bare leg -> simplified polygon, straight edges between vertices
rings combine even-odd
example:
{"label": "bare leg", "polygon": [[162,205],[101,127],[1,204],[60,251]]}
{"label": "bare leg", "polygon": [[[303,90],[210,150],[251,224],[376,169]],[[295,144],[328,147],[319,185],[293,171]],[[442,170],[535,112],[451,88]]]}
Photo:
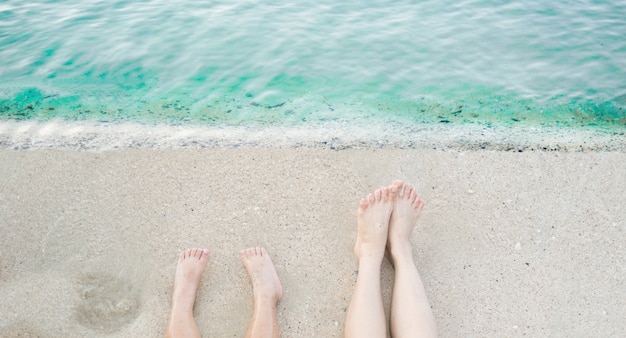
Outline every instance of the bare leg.
{"label": "bare leg", "polygon": [[175,279],[171,314],[167,332],[167,337],[200,337],[200,333],[197,327],[193,314],[193,309],[195,301],[195,297],[200,278],[209,258],[209,251],[206,249],[199,249],[195,248],[183,251],[179,256],[175,274]]}
{"label": "bare leg", "polygon": [[437,326],[420,276],[413,260],[410,236],[419,216],[424,202],[416,193],[411,185],[405,185],[400,181],[395,181],[393,185],[397,187],[398,194],[391,217],[388,240],[388,251],[395,270],[395,277],[391,309],[391,332],[393,337],[437,337]]}
{"label": "bare leg", "polygon": [[362,199],[358,209],[358,233],[354,251],[359,261],[359,270],[356,284],[348,310],[345,327],[345,337],[386,337],[387,333],[380,281],[380,274],[381,264],[384,256],[390,217],[396,193],[396,186],[382,188]]}
{"label": "bare leg", "polygon": [[245,249],[240,253],[243,263],[250,277],[253,286],[254,308],[254,314],[250,325],[247,332],[246,337],[280,337],[276,309],[277,302],[281,299],[283,291],[280,281],[270,257],[264,248],[256,248]]}

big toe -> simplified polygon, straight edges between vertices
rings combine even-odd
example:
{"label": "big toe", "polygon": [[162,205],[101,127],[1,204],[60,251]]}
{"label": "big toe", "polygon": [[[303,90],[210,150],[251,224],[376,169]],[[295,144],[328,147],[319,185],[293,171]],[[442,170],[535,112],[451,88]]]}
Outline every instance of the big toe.
{"label": "big toe", "polygon": [[402,180],[397,179],[393,181],[392,185],[398,188],[398,189],[404,185],[402,184],[404,184]]}

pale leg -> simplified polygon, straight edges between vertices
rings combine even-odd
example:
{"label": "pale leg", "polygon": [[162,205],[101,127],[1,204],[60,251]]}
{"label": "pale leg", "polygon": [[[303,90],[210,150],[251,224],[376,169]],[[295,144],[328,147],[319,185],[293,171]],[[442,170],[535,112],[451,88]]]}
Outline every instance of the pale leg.
{"label": "pale leg", "polygon": [[253,317],[247,332],[246,337],[280,337],[276,308],[277,302],[281,299],[283,291],[280,281],[270,257],[264,248],[257,248],[244,249],[240,254],[242,261],[250,277],[253,286],[254,308],[254,312]]}
{"label": "pale leg", "polygon": [[201,275],[208,261],[209,253],[208,249],[189,249],[182,252],[179,257],[176,269],[171,314],[166,335],[173,338],[184,337],[201,337],[193,315],[193,309],[195,301],[195,297]]}
{"label": "pale leg", "polygon": [[392,263],[395,269],[395,278],[392,299],[390,324],[392,336],[396,338],[409,337],[437,337],[437,326],[420,276],[413,259],[410,237],[412,230],[416,223],[423,205],[423,201],[415,192],[411,185],[403,185],[401,181],[397,181],[393,183],[398,189],[398,195],[391,218],[388,241],[388,249]]}
{"label": "pale leg", "polygon": [[345,326],[345,337],[386,337],[387,333],[380,281],[380,270],[385,251],[390,216],[393,209],[393,202],[396,192],[396,187],[382,188],[362,199],[358,209],[358,234],[354,250],[359,262],[359,270],[356,284],[348,310]]}

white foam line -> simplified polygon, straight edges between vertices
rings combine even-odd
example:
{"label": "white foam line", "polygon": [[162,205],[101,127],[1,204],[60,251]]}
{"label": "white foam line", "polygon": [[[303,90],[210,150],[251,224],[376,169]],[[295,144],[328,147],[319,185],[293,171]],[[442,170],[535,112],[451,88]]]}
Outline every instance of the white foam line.
{"label": "white foam line", "polygon": [[515,151],[534,150],[587,151],[613,151],[626,152],[626,136],[622,133],[597,129],[531,128],[496,128],[480,125],[373,123],[364,125],[341,123],[336,122],[313,125],[285,126],[192,126],[146,125],[132,122],[114,123],[75,121],[77,122],[58,121],[45,122],[25,121],[0,121],[0,148],[11,149],[64,149],[98,151],[129,148],[205,148],[228,147],[266,147],[271,148],[300,147],[340,149],[349,148],[428,148],[482,149]]}

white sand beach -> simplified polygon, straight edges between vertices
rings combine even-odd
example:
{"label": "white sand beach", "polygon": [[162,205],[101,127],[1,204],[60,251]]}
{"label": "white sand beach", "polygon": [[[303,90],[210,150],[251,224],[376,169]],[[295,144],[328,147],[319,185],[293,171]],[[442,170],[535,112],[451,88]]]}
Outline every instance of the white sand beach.
{"label": "white sand beach", "polygon": [[[45,150],[14,150],[6,146],[0,152],[0,336],[5,337],[157,337],[165,335],[178,252],[189,247],[209,247],[211,258],[201,280],[195,311],[200,331],[207,337],[242,337],[253,312],[251,284],[237,254],[243,247],[264,246],[271,255],[284,287],[284,297],[277,308],[283,337],[342,337],[346,312],[358,270],[352,250],[356,234],[356,209],[360,198],[397,178],[413,183],[427,203],[413,235],[414,254],[443,337],[626,337],[626,267],[626,207],[626,152],[602,152],[465,150],[458,148],[315,149],[308,147],[218,147],[203,149],[124,149],[104,151]],[[387,312],[393,283],[392,267],[385,261],[382,281]]]}

